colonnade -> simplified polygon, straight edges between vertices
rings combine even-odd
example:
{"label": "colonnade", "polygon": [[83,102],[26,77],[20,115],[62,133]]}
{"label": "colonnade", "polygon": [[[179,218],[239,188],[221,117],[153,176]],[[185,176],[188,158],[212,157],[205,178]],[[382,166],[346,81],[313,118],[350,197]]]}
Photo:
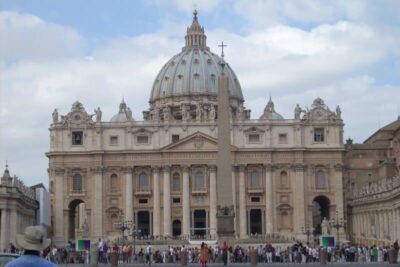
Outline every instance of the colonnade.
{"label": "colonnade", "polygon": [[383,207],[380,208],[376,206],[366,209],[362,209],[362,207],[357,207],[353,208],[352,222],[353,238],[357,243],[370,245],[375,244],[387,244],[399,239],[400,239],[400,204],[399,206],[387,208]]}

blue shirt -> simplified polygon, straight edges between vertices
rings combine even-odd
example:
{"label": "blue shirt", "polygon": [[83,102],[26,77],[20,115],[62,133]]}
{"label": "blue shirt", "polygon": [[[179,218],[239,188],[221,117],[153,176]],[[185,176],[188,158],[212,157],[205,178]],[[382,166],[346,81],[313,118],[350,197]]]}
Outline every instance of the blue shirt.
{"label": "blue shirt", "polygon": [[34,255],[23,255],[18,258],[6,264],[5,267],[55,267],[58,266],[38,256]]}

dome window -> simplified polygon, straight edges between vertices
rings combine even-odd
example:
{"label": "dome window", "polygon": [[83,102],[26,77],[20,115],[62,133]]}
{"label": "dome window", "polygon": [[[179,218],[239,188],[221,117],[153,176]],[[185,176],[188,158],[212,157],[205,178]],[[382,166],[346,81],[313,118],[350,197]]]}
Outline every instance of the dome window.
{"label": "dome window", "polygon": [[210,75],[212,84],[215,85],[216,81],[216,77],[215,74],[212,74]]}
{"label": "dome window", "polygon": [[175,62],[173,61],[169,64],[172,66],[176,65],[175,64]]}
{"label": "dome window", "polygon": [[176,76],[179,78],[177,79],[182,79],[183,77],[184,76],[180,74]]}
{"label": "dome window", "polygon": [[183,65],[187,64],[186,63],[186,60],[182,60],[181,63]]}
{"label": "dome window", "polygon": [[195,79],[199,79],[200,75],[197,73],[196,73],[193,75]]}
{"label": "dome window", "polygon": [[207,64],[211,65],[212,61],[210,58],[208,59],[207,60]]}
{"label": "dome window", "polygon": [[194,60],[194,64],[199,64],[199,60],[197,58],[195,59]]}
{"label": "dome window", "polygon": [[166,81],[170,78],[167,76],[165,76],[164,79]]}

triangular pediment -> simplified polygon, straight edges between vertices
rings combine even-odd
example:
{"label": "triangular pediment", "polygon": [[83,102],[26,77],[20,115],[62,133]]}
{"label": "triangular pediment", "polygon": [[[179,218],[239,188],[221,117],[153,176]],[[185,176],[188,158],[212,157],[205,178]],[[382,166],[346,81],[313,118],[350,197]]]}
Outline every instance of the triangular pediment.
{"label": "triangular pediment", "polygon": [[[161,151],[169,152],[172,151],[218,151],[218,144],[217,139],[210,136],[201,132],[197,132],[184,138],[175,143],[171,144],[168,145],[162,148],[161,147]],[[231,147],[232,150],[236,150],[236,147],[232,146]]]}

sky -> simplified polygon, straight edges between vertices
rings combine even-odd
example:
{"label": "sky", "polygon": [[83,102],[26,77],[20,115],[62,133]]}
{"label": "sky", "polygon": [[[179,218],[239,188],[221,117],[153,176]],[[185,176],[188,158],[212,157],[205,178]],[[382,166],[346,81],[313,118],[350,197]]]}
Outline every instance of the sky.
{"label": "sky", "polygon": [[261,0],[151,0],[145,1],[55,0],[0,0],[0,171],[2,172],[7,161],[12,175],[18,175],[28,186],[40,182],[48,184],[48,160],[45,154],[49,148],[49,130],[52,111],[57,107],[60,114],[68,114],[73,102],[79,100],[90,114],[99,105],[103,112],[103,120],[109,120],[117,111],[123,96],[136,120],[142,120],[141,112],[147,108],[152,84],[162,66],[183,47],[186,28],[191,24],[193,8],[198,10],[199,21],[205,28],[208,45],[212,51],[219,54],[218,44],[222,41],[228,45],[225,49],[225,58],[239,78],[245,99],[245,107],[252,109],[252,118],[259,118],[271,94],[276,111],[286,118],[294,118],[294,108],[297,103],[304,108],[310,106],[315,98],[321,97],[333,111],[340,104],[345,125],[344,137],[361,143],[379,128],[397,119],[400,112],[400,1],[370,0],[320,0],[279,1]]}

